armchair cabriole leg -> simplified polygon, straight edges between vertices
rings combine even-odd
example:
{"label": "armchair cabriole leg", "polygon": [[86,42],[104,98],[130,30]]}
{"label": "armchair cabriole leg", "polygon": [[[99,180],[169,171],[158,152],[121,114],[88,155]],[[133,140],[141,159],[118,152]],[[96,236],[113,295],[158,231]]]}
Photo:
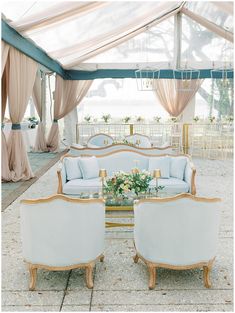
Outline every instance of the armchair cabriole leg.
{"label": "armchair cabriole leg", "polygon": [[105,255],[104,257],[103,253],[100,257],[100,262],[103,262],[104,260]]}
{"label": "armchair cabriole leg", "polygon": [[93,271],[94,265],[95,264],[91,263],[90,264],[86,266],[86,282],[87,286],[89,289],[93,288]]}
{"label": "armchair cabriole leg", "polygon": [[204,286],[207,288],[211,288],[210,273],[213,265],[214,259],[213,259],[209,261],[207,265],[203,266],[203,270]]}
{"label": "armchair cabriole leg", "polygon": [[31,291],[35,290],[36,282],[37,272],[37,268],[35,267],[31,264],[29,264],[29,268],[30,280],[29,290]]}
{"label": "armchair cabriole leg", "polygon": [[208,265],[209,266],[204,266],[203,269],[204,285],[207,288],[211,288],[210,274],[212,266]]}
{"label": "armchair cabriole leg", "polygon": [[156,282],[156,268],[151,264],[146,265],[148,266],[149,274],[150,275],[149,278],[149,289],[151,290],[155,288]]}
{"label": "armchair cabriole leg", "polygon": [[133,258],[134,262],[134,263],[138,263],[139,257],[137,253]]}

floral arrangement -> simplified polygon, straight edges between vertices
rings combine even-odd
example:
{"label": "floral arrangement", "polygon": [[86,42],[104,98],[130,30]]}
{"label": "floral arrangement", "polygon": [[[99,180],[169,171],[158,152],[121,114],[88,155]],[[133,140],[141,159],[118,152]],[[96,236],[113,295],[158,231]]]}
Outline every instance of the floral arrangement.
{"label": "floral arrangement", "polygon": [[209,120],[212,124],[215,120],[215,117],[214,116],[210,116],[212,117],[209,117]]}
{"label": "floral arrangement", "polygon": [[137,122],[144,122],[144,118],[140,116],[139,115],[136,119]]}
{"label": "floral arrangement", "polygon": [[112,193],[116,197],[120,196],[124,196],[124,194],[132,191],[133,192],[134,192],[138,197],[139,193],[143,193],[148,191],[150,182],[153,178],[150,174],[149,172],[145,171],[133,173],[126,173],[122,171],[120,171],[115,173],[113,177],[107,179],[106,181],[105,188],[105,192]]}
{"label": "floral arrangement", "polygon": [[156,116],[154,118],[154,122],[155,120],[158,124],[160,122],[161,118],[162,117]]}
{"label": "floral arrangement", "polygon": [[90,123],[92,118],[90,115],[86,115],[84,118],[84,120],[88,123]]}
{"label": "floral arrangement", "polygon": [[103,115],[102,118],[106,124],[107,123],[108,123],[111,118],[111,115],[109,114],[105,114],[107,115]]}
{"label": "floral arrangement", "polygon": [[196,115],[193,119],[194,122],[198,122],[199,121],[199,117],[197,116]]}
{"label": "floral arrangement", "polygon": [[128,123],[131,119],[131,117],[129,116],[127,116],[123,118],[124,123]]}

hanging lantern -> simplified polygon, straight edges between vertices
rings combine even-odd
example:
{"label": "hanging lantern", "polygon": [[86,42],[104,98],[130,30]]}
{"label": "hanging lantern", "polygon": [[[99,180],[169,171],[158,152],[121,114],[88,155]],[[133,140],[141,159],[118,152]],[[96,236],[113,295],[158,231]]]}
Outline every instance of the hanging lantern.
{"label": "hanging lantern", "polygon": [[194,90],[194,89],[192,86],[192,84],[193,80],[198,79],[199,79],[200,75],[200,71],[199,70],[191,69],[186,66],[185,68],[181,69],[178,68],[178,69],[173,70],[173,77],[176,81],[177,79],[176,89],[179,91],[184,91],[188,92]]}
{"label": "hanging lantern", "polygon": [[159,79],[160,75],[160,71],[159,69],[155,69],[148,67],[144,67],[146,68],[139,69],[135,71],[135,73],[137,88],[140,91],[147,91],[156,90],[156,88],[155,79]]}
{"label": "hanging lantern", "polygon": [[224,87],[227,88],[230,86],[229,81],[229,79],[233,78],[233,70],[231,69],[232,65],[230,68],[227,68],[226,63],[224,67],[211,70],[211,79],[219,79],[221,80]]}

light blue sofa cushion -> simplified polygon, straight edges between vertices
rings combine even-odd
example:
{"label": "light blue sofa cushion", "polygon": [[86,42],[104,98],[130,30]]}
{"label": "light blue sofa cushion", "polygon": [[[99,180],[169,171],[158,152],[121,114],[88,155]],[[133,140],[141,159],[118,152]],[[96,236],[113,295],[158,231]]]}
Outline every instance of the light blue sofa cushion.
{"label": "light blue sofa cushion", "polygon": [[183,157],[171,157],[170,166],[170,176],[176,178],[183,180],[185,171],[185,169],[187,161],[186,157],[182,156]]}
{"label": "light blue sofa cushion", "polygon": [[166,156],[162,157],[150,157],[149,160],[149,166],[148,171],[152,173],[155,169],[160,169],[161,173],[161,177],[164,178],[169,178],[170,176],[170,157]]}
{"label": "light blue sofa cushion", "polygon": [[[163,192],[169,192],[169,194],[184,193],[190,192],[189,191],[190,186],[185,181],[175,178],[171,177],[168,179],[158,179],[158,186],[164,186]],[[153,179],[150,183],[150,187],[152,187],[152,188],[156,186],[156,179]]]}
{"label": "light blue sofa cushion", "polygon": [[66,174],[66,179],[68,180],[72,180],[82,178],[82,174],[79,163],[79,157],[66,157],[64,160],[65,164]]}
{"label": "light blue sofa cushion", "polygon": [[102,184],[100,178],[94,178],[92,179],[77,179],[69,181],[63,186],[63,193],[66,194],[71,195],[75,195],[81,193],[88,193],[86,194],[100,192],[102,189]]}
{"label": "light blue sofa cushion", "polygon": [[81,170],[83,178],[84,179],[88,179],[95,178],[99,177],[99,165],[96,157],[94,156],[90,157],[82,157],[79,159],[79,163]]}

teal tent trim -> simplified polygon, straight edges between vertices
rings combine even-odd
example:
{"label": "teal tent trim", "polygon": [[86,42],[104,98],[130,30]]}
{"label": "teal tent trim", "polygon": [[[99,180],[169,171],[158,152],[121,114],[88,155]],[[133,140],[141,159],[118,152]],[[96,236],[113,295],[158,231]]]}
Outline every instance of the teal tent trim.
{"label": "teal tent trim", "polygon": [[[136,78],[135,73],[136,70],[125,69],[119,70],[121,69],[99,69],[101,70],[91,71],[68,70],[66,72],[68,79],[75,80],[90,80],[95,79],[114,78],[118,79],[119,78]],[[174,70],[168,69],[161,69],[159,78],[164,79],[172,79],[174,78],[173,71]],[[211,69],[202,69],[198,71],[200,71],[199,78],[203,79],[206,78],[211,78]],[[233,78],[233,70],[229,69],[228,71],[227,69],[227,78]],[[213,74],[213,78],[222,78],[222,72],[217,72]],[[180,74],[180,72],[177,72],[175,79],[180,79],[182,78]],[[197,75],[193,74],[191,79],[195,79],[198,78]],[[180,71],[183,72],[185,71]],[[143,77],[144,79],[144,74]]]}

